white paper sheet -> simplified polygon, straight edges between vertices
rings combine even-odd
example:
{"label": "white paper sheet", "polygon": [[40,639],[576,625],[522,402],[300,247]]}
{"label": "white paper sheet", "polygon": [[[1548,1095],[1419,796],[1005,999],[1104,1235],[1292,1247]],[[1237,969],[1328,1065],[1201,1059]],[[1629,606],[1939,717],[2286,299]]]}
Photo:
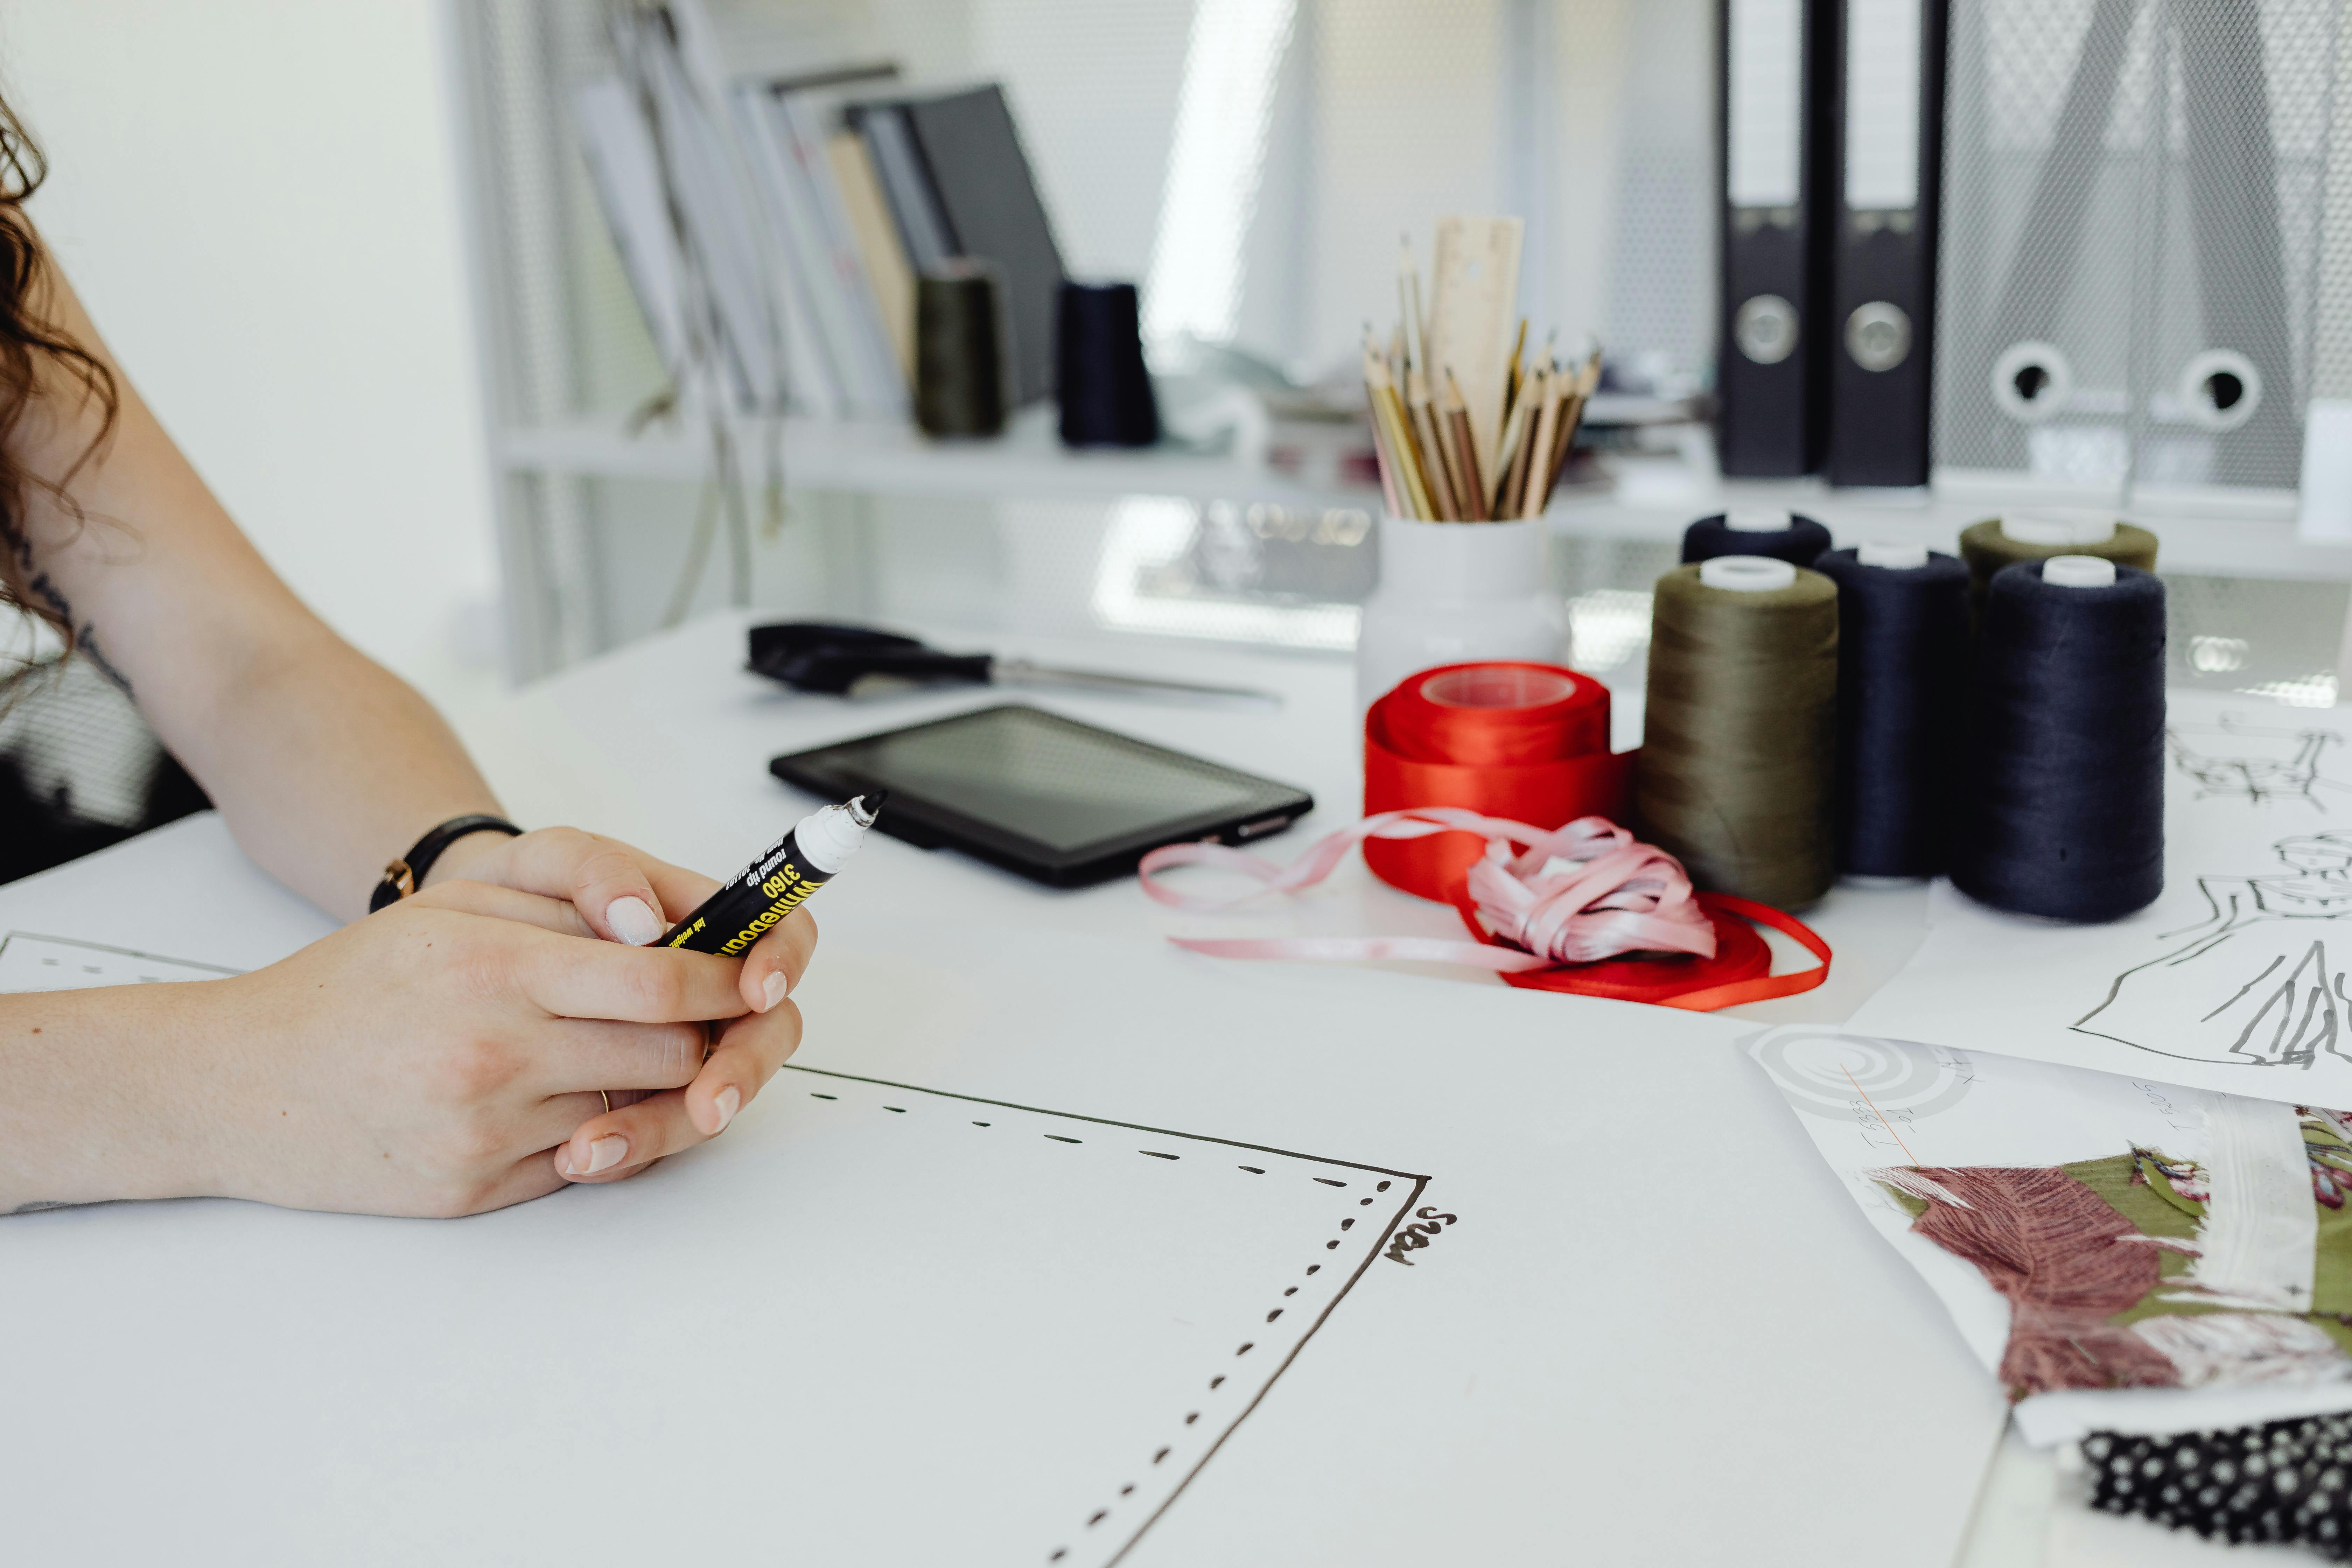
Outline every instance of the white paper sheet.
{"label": "white paper sheet", "polygon": [[[1973,1352],[1995,1373],[2012,1333],[2012,1308],[1978,1266],[1915,1229],[1914,1217],[1888,1190],[1888,1173],[1964,1168],[2045,1169],[2151,1151],[2195,1166],[2210,1188],[2217,1225],[2199,1236],[2206,1249],[2183,1280],[2219,1262],[2218,1216],[2233,1202],[2260,1198],[2268,1210],[2231,1233],[2237,1237],[2270,1220],[2299,1220],[2300,1273],[2307,1292],[2312,1266],[2314,1187],[2296,1142],[2290,1205],[2255,1183],[2231,1184],[2231,1130],[2275,1121],[2295,1138],[2293,1108],[2154,1081],[1803,1025],[1761,1032],[1747,1045],[1870,1222],[1942,1298]],[[2352,1358],[2338,1348],[2294,1364],[2214,1366],[2174,1346],[2180,1379],[2214,1378],[2203,1386],[2064,1389],[2030,1394],[2015,1406],[2019,1430],[2036,1447],[2076,1438],[2094,1429],[2168,1431],[2237,1426],[2352,1406]],[[2304,1326],[2292,1312],[2247,1311],[2240,1321],[2297,1331]],[[2145,1319],[2160,1326],[2213,1320]]]}
{"label": "white paper sheet", "polygon": [[[788,1068],[741,1136],[617,1188],[580,1190],[457,1224],[294,1214],[229,1202],[113,1205],[102,1213],[19,1215],[7,1234],[10,1276],[42,1287],[8,1314],[18,1346],[135,1337],[137,1364],[171,1379],[172,1399],[142,1407],[140,1449],[175,1452],[170,1474],[142,1477],[142,1505],[162,1516],[267,1477],[243,1525],[256,1562],[532,1561],[549,1518],[751,1489],[788,1500],[793,1557],[800,1561],[1102,1564],[1131,1542],[1263,1395],[1410,1214],[1424,1182],[1409,1174]],[[14,1409],[68,1410],[91,1376],[78,1359],[15,1365],[1,1378]],[[720,1516],[682,1508],[669,1528],[678,1562],[736,1560],[746,1545]],[[702,1439],[746,1407],[774,1412],[772,1443],[714,1447]],[[871,1477],[921,1476],[921,1505],[877,1513]],[[551,1429],[570,1434],[562,1466],[515,1463],[518,1438]],[[236,1408],[244,1438],[233,1454],[208,1443],[215,1412]],[[120,1268],[74,1267],[96,1248],[137,1260],[135,1293]],[[628,1442],[649,1418],[672,1436],[654,1452]]]}
{"label": "white paper sheet", "polygon": [[2352,714],[2276,705],[2242,695],[2174,691],[2168,700],[2165,891],[2148,909],[2110,924],[2075,925],[1999,913],[1939,883],[1930,901],[1931,931],[1913,959],[1849,1020],[1857,1033],[1983,1049],[2262,1098],[2352,1106],[2352,1006],[2345,975],[2352,952]]}

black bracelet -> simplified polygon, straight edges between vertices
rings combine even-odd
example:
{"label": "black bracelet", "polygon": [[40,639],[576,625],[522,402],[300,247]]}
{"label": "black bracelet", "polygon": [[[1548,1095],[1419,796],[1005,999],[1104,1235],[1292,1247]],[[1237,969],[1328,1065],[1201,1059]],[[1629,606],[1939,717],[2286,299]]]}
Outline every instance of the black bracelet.
{"label": "black bracelet", "polygon": [[520,837],[525,830],[499,816],[478,814],[457,816],[442,823],[422,836],[404,857],[388,863],[383,880],[375,887],[368,907],[371,914],[415,893],[441,853],[458,838],[481,831],[496,831]]}

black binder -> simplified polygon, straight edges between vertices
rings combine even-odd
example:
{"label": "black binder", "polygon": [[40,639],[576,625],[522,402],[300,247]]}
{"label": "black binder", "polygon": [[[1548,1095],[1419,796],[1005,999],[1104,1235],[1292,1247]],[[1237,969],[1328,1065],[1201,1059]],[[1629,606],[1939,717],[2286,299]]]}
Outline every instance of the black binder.
{"label": "black binder", "polygon": [[1721,238],[1717,372],[1717,448],[1721,472],[1738,477],[1790,477],[1813,472],[1821,464],[1827,431],[1829,241],[1836,182],[1828,155],[1835,142],[1822,113],[1837,66],[1832,54],[1839,0],[1719,0],[1717,69]]}
{"label": "black binder", "polygon": [[1836,485],[1911,487],[1928,482],[1947,0],[1841,0],[1834,104],[1838,149],[1832,292],[1827,478]]}

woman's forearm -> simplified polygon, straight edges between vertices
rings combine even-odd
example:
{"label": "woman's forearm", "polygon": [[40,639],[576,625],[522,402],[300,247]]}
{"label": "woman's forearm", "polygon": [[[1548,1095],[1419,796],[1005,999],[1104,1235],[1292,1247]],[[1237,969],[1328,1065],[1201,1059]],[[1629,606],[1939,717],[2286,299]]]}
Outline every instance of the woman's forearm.
{"label": "woman's forearm", "polygon": [[192,1102],[187,1085],[172,1081],[184,1064],[202,1058],[206,1008],[188,1005],[206,983],[0,995],[0,1214],[120,1198],[175,1196],[199,1188],[187,1169],[188,1133],[201,1126],[207,1108]]}
{"label": "woman's forearm", "polygon": [[183,726],[174,749],[215,798],[240,846],[265,869],[339,919],[360,916],[383,865],[436,824],[462,814],[499,812],[499,803],[446,721],[414,689],[320,627],[290,631],[247,654],[239,677],[218,687],[205,721]]}

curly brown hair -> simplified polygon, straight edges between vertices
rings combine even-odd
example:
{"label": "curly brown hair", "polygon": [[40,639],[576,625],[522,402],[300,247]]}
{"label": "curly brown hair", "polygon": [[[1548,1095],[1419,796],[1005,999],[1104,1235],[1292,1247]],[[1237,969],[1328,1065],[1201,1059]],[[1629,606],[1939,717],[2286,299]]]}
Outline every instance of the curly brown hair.
{"label": "curly brown hair", "polygon": [[[27,497],[35,489],[54,498],[69,516],[81,521],[85,513],[66,489],[80,470],[99,456],[114,430],[120,408],[120,392],[109,365],[45,318],[42,310],[54,269],[23,206],[47,176],[47,162],[11,108],[0,100],[0,604],[31,612],[56,628],[70,647],[75,636],[61,599],[41,590],[26,520]],[[52,477],[33,472],[13,453],[15,435],[37,400],[62,395],[96,406],[101,416],[97,432],[64,473]]]}

